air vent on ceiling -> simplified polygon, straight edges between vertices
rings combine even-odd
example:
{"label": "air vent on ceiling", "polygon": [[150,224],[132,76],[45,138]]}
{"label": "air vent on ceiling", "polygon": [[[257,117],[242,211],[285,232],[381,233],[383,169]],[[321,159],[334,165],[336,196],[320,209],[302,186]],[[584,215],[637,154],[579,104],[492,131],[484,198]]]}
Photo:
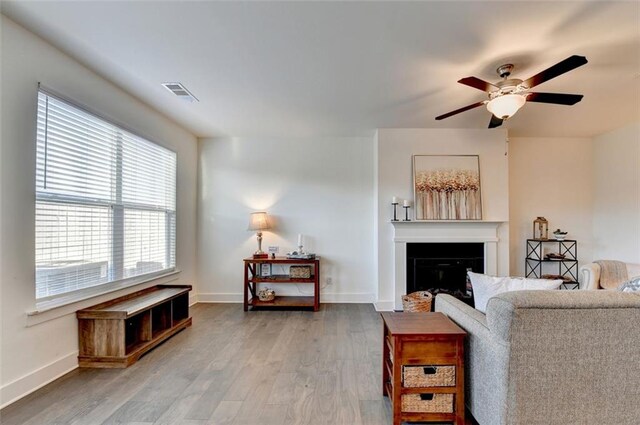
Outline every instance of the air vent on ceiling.
{"label": "air vent on ceiling", "polygon": [[165,83],[161,83],[165,88],[177,96],[181,99],[191,102],[198,102],[199,100],[187,89],[181,83],[177,82],[167,82]]}

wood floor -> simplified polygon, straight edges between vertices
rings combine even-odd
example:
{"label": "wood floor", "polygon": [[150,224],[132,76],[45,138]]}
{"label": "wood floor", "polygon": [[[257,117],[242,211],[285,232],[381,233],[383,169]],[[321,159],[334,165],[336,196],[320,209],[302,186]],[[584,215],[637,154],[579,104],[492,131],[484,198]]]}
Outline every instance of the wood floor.
{"label": "wood floor", "polygon": [[381,394],[381,319],[370,304],[323,304],[319,312],[277,311],[244,312],[238,304],[199,304],[192,308],[193,325],[154,350],[128,369],[112,370],[76,370],[0,412],[2,425],[24,424],[33,425],[56,424],[212,424],[244,425],[327,424],[366,425],[391,424],[390,404]]}

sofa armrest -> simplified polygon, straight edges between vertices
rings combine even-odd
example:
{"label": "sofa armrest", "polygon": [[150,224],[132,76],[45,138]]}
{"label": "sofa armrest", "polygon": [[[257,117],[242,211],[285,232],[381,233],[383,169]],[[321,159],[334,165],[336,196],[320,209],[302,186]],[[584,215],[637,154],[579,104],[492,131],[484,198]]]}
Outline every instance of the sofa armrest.
{"label": "sofa armrest", "polygon": [[452,296],[447,294],[438,294],[435,299],[435,311],[441,312],[447,316],[453,321],[469,333],[473,333],[479,336],[484,336],[489,337],[490,333],[487,324],[486,315]]}
{"label": "sofa armrest", "polygon": [[600,266],[595,263],[590,263],[580,267],[579,273],[580,279],[580,289],[585,290],[595,290],[599,289],[600,271]]}

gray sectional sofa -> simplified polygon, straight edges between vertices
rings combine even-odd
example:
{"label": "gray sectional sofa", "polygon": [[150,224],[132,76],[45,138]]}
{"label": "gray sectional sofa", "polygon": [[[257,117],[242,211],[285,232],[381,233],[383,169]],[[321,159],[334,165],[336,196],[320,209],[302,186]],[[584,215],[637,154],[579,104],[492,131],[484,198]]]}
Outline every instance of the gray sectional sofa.
{"label": "gray sectional sofa", "polygon": [[436,296],[435,310],[444,313],[468,332],[466,359],[466,403],[476,420],[482,425],[505,424],[530,425],[578,424],[583,425],[635,425],[640,423],[640,295],[609,291],[519,291],[501,294],[489,300],[486,315],[449,295]]}

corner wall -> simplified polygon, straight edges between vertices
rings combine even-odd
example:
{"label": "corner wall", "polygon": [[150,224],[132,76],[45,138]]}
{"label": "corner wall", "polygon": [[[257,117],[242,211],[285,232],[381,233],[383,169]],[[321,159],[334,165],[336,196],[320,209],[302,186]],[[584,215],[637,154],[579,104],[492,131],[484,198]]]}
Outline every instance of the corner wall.
{"label": "corner wall", "polygon": [[[558,228],[569,232],[568,238],[577,240],[579,266],[592,260],[593,252],[593,190],[592,186],[593,172],[592,166],[593,154],[592,141],[588,138],[512,138],[509,144],[509,165],[510,245],[511,257],[510,274],[516,276],[524,276],[526,240],[532,237],[533,220],[538,216],[543,216],[549,220],[549,234]],[[549,264],[544,273],[557,274],[557,264]],[[551,251],[552,245],[545,246]]]}
{"label": "corner wall", "polygon": [[26,313],[35,308],[35,187],[37,88],[39,82],[131,128],[135,131],[177,152],[178,161],[177,190],[177,268],[181,270],[177,282],[187,284],[196,284],[195,245],[197,144],[194,136],[170,120],[131,96],[4,16],[0,14],[1,46],[1,105],[2,111],[0,181],[1,208],[0,237],[1,344],[0,351],[0,407],[25,395],[77,366],[78,338],[75,310],[130,292],[165,281],[159,280],[34,316],[28,318]]}
{"label": "corner wall", "polygon": [[[321,302],[374,302],[375,296],[373,258],[374,242],[371,230],[373,225],[373,142],[371,138],[327,138],[223,138],[201,139],[199,143],[198,254],[200,302],[241,302],[243,293],[243,258],[249,257],[257,248],[256,233],[247,231],[249,214],[254,211],[267,211],[276,228],[263,232],[263,250],[267,251],[268,246],[279,246],[279,256],[296,249],[298,233],[304,234],[305,250],[321,255]],[[310,284],[282,284],[272,286],[278,294],[287,295],[311,294]],[[276,274],[287,273],[279,269]]]}
{"label": "corner wall", "polygon": [[636,263],[640,263],[640,121],[626,126],[594,138],[593,143],[594,154],[592,163],[593,173],[592,187],[594,191],[593,210],[594,259],[608,259]]}

